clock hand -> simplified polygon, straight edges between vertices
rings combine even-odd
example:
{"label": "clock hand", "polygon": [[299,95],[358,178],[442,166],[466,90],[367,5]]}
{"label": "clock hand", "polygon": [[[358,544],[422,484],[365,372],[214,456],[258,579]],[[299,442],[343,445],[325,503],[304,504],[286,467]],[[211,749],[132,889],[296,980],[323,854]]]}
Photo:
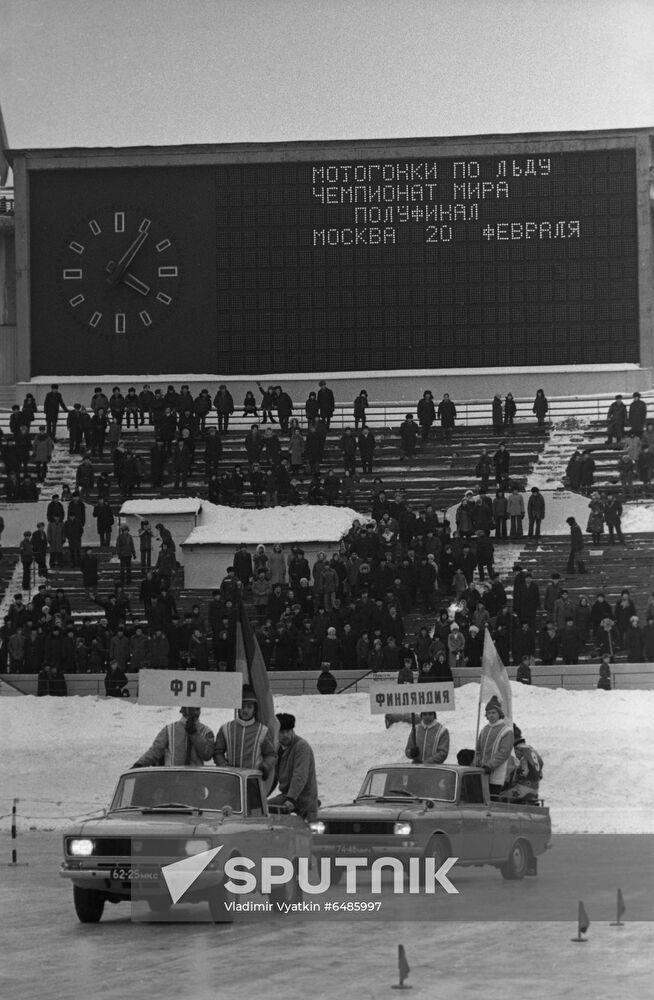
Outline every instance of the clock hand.
{"label": "clock hand", "polygon": [[149,286],[135,276],[131,272],[127,271],[122,275],[122,283],[145,296],[149,294],[151,290]]}
{"label": "clock hand", "polygon": [[120,259],[116,265],[113,261],[109,261],[106,268],[110,275],[107,279],[108,283],[115,285],[119,282],[130,265],[148,236],[148,230],[140,232]]}

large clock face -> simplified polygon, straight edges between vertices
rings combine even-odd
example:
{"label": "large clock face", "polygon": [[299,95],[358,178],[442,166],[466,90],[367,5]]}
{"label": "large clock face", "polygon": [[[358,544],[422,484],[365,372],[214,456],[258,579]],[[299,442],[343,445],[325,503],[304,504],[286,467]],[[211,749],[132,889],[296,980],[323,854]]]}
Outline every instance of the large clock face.
{"label": "large clock face", "polygon": [[66,237],[58,265],[58,283],[71,316],[90,333],[136,338],[140,333],[163,327],[171,315],[177,302],[181,273],[178,253],[173,232],[152,213],[142,207],[113,205],[100,208],[79,222]]}

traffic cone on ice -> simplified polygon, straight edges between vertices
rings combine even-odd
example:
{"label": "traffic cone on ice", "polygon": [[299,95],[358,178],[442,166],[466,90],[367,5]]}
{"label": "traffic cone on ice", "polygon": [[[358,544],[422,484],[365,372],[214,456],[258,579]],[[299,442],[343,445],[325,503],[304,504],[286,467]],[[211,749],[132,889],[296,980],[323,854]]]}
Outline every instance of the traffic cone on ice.
{"label": "traffic cone on ice", "polygon": [[413,988],[409,985],[405,984],[404,980],[408,977],[410,970],[406,957],[405,950],[403,945],[398,945],[399,983],[391,986],[392,989],[400,989],[405,990]]}
{"label": "traffic cone on ice", "polygon": [[617,918],[615,922],[611,922],[610,926],[623,927],[624,923],[621,919],[626,910],[622,890],[618,887],[617,894]]}
{"label": "traffic cone on ice", "polygon": [[581,936],[586,933],[590,925],[590,921],[584,905],[582,901],[579,901],[578,910],[578,930],[577,937],[570,940],[576,943],[587,943],[587,938]]}

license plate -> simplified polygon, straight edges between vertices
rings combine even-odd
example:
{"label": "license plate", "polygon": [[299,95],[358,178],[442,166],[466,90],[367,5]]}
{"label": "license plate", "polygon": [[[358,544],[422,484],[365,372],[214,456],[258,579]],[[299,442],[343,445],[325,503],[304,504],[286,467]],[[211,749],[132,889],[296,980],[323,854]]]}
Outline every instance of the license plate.
{"label": "license plate", "polygon": [[160,876],[158,871],[125,866],[110,869],[109,876],[111,881],[122,882],[142,882],[148,884],[155,884],[159,882]]}
{"label": "license plate", "polygon": [[359,846],[352,844],[338,844],[333,846],[336,854],[352,855],[364,857],[368,855],[371,849],[364,846]]}

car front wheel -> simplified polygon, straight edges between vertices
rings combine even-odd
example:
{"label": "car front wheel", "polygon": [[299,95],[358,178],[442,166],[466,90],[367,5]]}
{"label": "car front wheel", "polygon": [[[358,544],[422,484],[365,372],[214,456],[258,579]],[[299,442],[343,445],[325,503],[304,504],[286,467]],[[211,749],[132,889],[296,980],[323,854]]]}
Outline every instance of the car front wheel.
{"label": "car front wheel", "polygon": [[86,889],[78,886],[73,886],[73,893],[75,910],[78,918],[82,923],[96,923],[100,921],[103,913],[105,902],[105,898],[103,894],[95,890]]}
{"label": "car front wheel", "polygon": [[520,840],[515,842],[509,854],[507,861],[500,866],[500,871],[504,879],[511,880],[520,880],[527,874],[530,858],[530,848],[528,843],[524,840]]}
{"label": "car front wheel", "polygon": [[433,835],[429,841],[425,849],[424,858],[434,858],[435,870],[437,871],[447,859],[450,856],[449,847],[446,837],[442,835]]}

